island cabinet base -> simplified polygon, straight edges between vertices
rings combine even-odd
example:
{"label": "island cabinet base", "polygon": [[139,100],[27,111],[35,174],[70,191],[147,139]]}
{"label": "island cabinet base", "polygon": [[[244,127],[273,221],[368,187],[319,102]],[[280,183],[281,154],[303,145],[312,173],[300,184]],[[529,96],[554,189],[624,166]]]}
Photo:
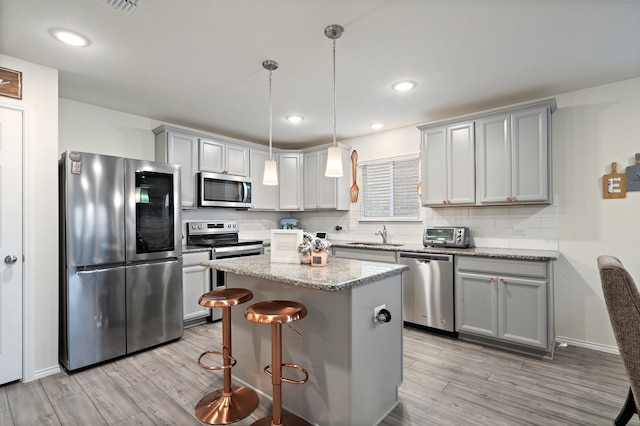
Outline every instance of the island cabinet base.
{"label": "island cabinet base", "polygon": [[[292,300],[304,304],[309,312],[306,317],[290,324],[304,336],[299,337],[284,324],[282,330],[282,362],[300,365],[310,373],[308,382],[300,385],[283,383],[283,408],[317,425],[371,426],[379,423],[398,403],[398,387],[402,382],[402,275],[398,274],[359,286],[338,291],[326,291],[285,284],[259,278],[227,272],[227,286],[250,289],[255,295],[252,300],[236,308],[232,316],[233,339],[232,354],[238,360],[233,370],[233,380],[253,388],[260,393],[261,398],[271,398],[271,379],[262,370],[271,363],[271,326],[248,322],[242,313],[251,304],[265,300]],[[383,324],[374,323],[374,308],[384,305],[391,314],[391,321]],[[301,375],[295,369],[283,368],[283,376],[299,381]]]}

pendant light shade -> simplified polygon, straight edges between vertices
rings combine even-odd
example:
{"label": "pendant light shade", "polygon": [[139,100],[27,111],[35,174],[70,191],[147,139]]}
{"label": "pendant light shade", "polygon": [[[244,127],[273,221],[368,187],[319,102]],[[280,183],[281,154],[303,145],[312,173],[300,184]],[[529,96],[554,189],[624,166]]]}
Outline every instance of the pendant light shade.
{"label": "pendant light shade", "polygon": [[270,160],[265,160],[264,166],[263,185],[278,185],[278,176],[277,172],[276,161],[272,159],[268,159]]}
{"label": "pendant light shade", "polygon": [[327,166],[326,164],[325,176],[330,177],[339,177],[343,176],[342,161],[342,149],[337,146],[328,147]]}
{"label": "pendant light shade", "polygon": [[265,60],[262,64],[265,69],[269,71],[269,159],[265,161],[263,179],[263,185],[278,185],[278,174],[275,160],[273,160],[272,151],[272,124],[273,120],[272,107],[272,72],[278,68],[278,63],[271,60]]}
{"label": "pendant light shade", "polygon": [[324,29],[325,36],[333,40],[333,146],[328,149],[327,166],[326,164],[325,176],[330,177],[342,177],[343,173],[341,149],[337,146],[336,137],[336,58],[335,53],[336,39],[341,37],[344,29],[341,25],[330,25]]}

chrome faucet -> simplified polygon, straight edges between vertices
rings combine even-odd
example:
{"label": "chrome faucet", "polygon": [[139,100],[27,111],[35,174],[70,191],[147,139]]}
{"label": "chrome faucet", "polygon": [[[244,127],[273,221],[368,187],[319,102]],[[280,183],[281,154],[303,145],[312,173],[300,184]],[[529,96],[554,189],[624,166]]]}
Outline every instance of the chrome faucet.
{"label": "chrome faucet", "polygon": [[382,231],[378,231],[374,234],[377,235],[378,235],[382,236],[383,242],[383,244],[387,244],[387,230],[385,225],[383,225],[383,229]]}

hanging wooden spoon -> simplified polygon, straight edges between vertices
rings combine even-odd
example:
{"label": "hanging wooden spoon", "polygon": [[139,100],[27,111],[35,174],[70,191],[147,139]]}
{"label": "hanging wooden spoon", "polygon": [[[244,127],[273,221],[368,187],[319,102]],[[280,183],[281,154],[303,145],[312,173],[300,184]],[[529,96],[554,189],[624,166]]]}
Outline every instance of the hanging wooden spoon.
{"label": "hanging wooden spoon", "polygon": [[356,167],[358,155],[356,150],[353,150],[352,155],[351,153],[352,171],[352,179],[353,183],[350,189],[351,198],[351,202],[355,203],[356,202],[357,202],[358,197],[359,189],[356,183]]}

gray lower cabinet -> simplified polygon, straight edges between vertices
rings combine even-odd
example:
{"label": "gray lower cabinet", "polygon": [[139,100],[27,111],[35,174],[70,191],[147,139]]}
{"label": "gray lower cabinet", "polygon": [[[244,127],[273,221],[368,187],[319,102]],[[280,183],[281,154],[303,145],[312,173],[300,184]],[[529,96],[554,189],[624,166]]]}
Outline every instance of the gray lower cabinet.
{"label": "gray lower cabinet", "polygon": [[210,254],[208,250],[203,252],[183,253],[183,266],[182,271],[183,293],[183,320],[185,325],[190,325],[195,323],[204,322],[210,314],[210,309],[203,308],[198,302],[200,296],[206,292],[211,291],[211,271],[199,264],[201,263],[210,260]]}
{"label": "gray lower cabinet", "polygon": [[505,348],[533,354],[552,355],[554,338],[553,321],[552,262],[455,256],[456,329],[462,338],[477,339]]}

